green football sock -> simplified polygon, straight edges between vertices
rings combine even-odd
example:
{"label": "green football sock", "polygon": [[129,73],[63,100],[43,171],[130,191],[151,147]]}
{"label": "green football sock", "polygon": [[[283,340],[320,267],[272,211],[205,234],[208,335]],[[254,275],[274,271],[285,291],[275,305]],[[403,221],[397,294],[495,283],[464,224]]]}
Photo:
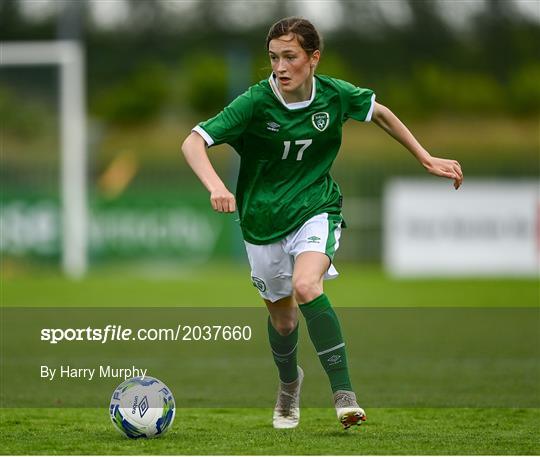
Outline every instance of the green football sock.
{"label": "green football sock", "polygon": [[326,295],[323,294],[313,300],[304,304],[299,305],[300,309],[306,320],[309,334],[314,345],[322,365],[328,376],[331,384],[332,391],[343,390],[347,390],[352,391],[349,375],[345,347],[338,318],[329,301]]}
{"label": "green football sock", "polygon": [[288,335],[284,336],[278,333],[276,329],[272,325],[270,317],[268,317],[268,332],[270,344],[272,351],[274,360],[279,372],[280,380],[285,383],[289,383],[294,381],[298,378],[297,361],[298,326]]}

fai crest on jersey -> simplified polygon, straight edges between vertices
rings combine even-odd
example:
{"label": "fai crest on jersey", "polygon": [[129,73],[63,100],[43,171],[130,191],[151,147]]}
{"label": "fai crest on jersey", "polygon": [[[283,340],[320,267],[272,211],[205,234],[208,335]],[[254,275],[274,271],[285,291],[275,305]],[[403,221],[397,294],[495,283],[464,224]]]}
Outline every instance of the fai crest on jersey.
{"label": "fai crest on jersey", "polygon": [[312,115],[312,122],[315,128],[320,131],[322,132],[323,131],[328,127],[329,123],[329,114],[326,112],[319,112]]}

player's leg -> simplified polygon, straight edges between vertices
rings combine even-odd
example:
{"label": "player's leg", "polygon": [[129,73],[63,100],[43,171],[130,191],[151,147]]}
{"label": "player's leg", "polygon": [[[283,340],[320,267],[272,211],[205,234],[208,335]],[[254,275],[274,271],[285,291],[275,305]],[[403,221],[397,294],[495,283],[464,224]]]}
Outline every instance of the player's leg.
{"label": "player's leg", "polygon": [[280,383],[273,415],[273,428],[293,428],[298,425],[300,416],[300,393],[304,375],[302,370],[297,364],[298,324],[298,307],[294,298],[290,296],[273,302],[265,300],[269,312],[268,327],[269,340],[274,360],[279,372]]}
{"label": "player's leg", "polygon": [[268,334],[273,357],[278,370],[281,382],[286,383],[292,383],[298,379],[297,360],[298,328],[298,307],[294,298],[290,295],[274,302],[264,299],[269,312],[268,323]]}
{"label": "player's leg", "polygon": [[278,369],[280,383],[273,418],[273,424],[275,428],[292,428],[298,425],[300,416],[299,405],[300,390],[304,372],[297,365],[298,322],[298,308],[296,302],[292,296],[292,284],[291,280],[293,267],[292,258],[284,252],[282,244],[278,242],[268,245],[253,245],[246,242],[246,248],[250,264],[253,284],[257,288],[269,311],[268,324],[268,335],[274,361]]}
{"label": "player's leg", "polygon": [[365,419],[365,412],[357,405],[350,381],[345,345],[338,318],[328,298],[323,292],[323,281],[325,277],[330,278],[338,275],[330,262],[339,244],[340,226],[341,219],[323,214],[310,219],[295,235],[289,242],[288,249],[296,256],[293,275],[293,293],[306,320],[310,337],[315,347],[322,365],[328,376],[334,396],[338,418],[346,428]]}
{"label": "player's leg", "polygon": [[348,368],[345,346],[338,318],[328,298],[323,291],[323,278],[330,265],[330,260],[325,254],[318,252],[302,252],[296,259],[293,278],[294,295],[300,304],[300,309],[305,318],[310,337],[315,347],[321,363],[329,378],[332,390],[334,393],[340,390],[352,391]]}

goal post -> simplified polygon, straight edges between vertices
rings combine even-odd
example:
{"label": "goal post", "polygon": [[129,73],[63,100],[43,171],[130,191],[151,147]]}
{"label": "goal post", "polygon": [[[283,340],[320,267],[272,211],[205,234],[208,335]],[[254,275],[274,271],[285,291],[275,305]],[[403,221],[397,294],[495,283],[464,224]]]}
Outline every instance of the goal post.
{"label": "goal post", "polygon": [[0,66],[58,65],[60,69],[59,88],[61,158],[60,183],[62,226],[62,268],[66,275],[73,278],[81,278],[87,270],[88,230],[87,171],[86,110],[85,87],[84,50],[78,41],[52,41],[48,42],[0,42]]}

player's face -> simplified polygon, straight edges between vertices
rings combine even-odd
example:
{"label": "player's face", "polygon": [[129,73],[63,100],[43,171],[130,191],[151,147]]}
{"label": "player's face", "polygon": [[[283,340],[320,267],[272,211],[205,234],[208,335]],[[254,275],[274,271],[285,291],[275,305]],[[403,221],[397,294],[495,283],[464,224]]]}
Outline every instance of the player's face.
{"label": "player's face", "polygon": [[302,100],[308,98],[310,94],[313,74],[320,57],[320,52],[317,50],[310,55],[302,48],[297,38],[294,34],[288,34],[270,41],[269,46],[269,54],[273,71],[278,79],[280,88],[283,94]]}

